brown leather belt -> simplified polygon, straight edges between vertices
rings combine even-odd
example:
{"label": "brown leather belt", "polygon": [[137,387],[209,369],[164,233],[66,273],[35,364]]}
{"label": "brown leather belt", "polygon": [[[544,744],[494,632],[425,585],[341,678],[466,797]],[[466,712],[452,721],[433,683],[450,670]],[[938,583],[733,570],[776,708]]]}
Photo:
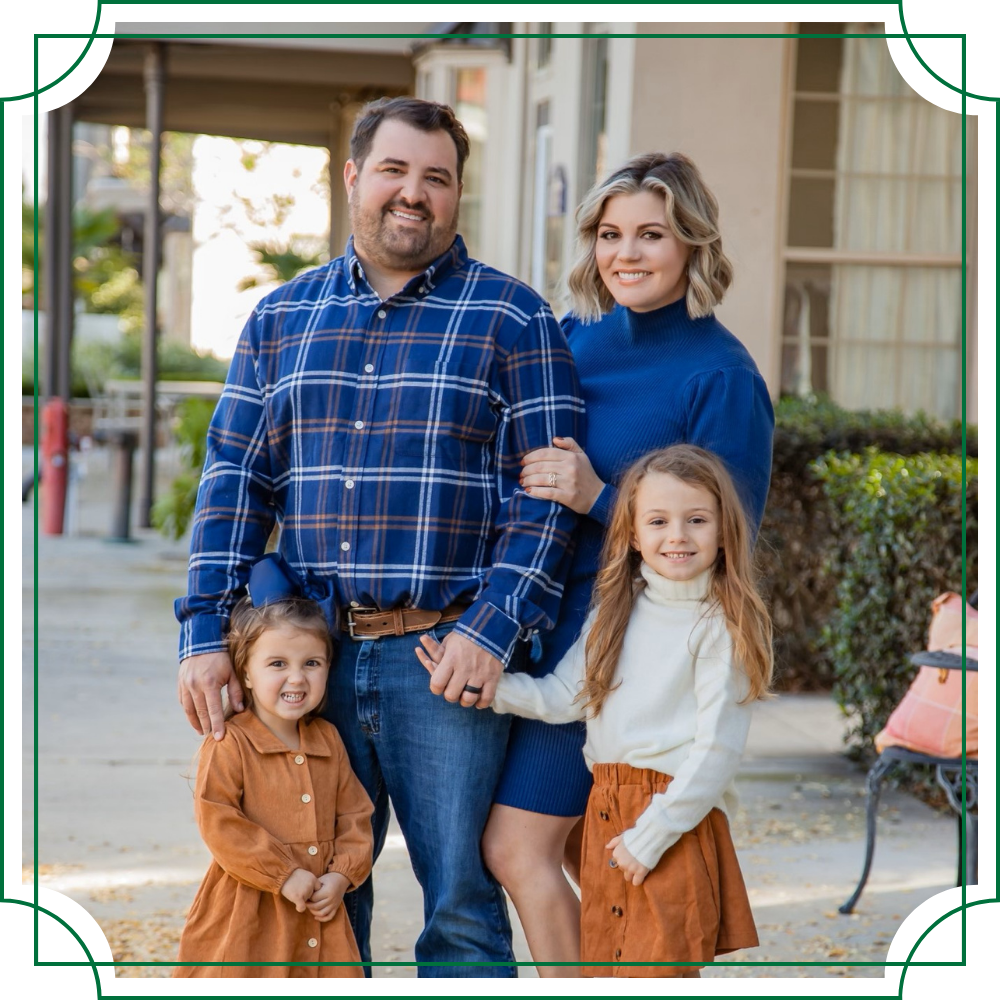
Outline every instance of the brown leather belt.
{"label": "brown leather belt", "polygon": [[396,608],[383,611],[377,609],[343,608],[341,614],[341,631],[349,634],[351,638],[358,641],[390,635],[399,636],[408,633],[427,630],[438,624],[448,623],[459,619],[468,608],[467,604],[453,603],[440,612],[415,608]]}

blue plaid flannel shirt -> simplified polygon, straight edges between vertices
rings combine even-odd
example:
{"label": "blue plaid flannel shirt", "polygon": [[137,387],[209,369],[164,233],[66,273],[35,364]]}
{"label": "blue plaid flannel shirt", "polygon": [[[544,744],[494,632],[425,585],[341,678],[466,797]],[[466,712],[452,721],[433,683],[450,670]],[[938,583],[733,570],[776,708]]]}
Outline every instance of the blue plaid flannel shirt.
{"label": "blue plaid flannel shirt", "polygon": [[527,495],[517,485],[521,457],[559,435],[582,439],[583,404],[569,347],[547,304],[527,285],[469,258],[460,236],[444,255],[385,302],[369,287],[350,240],[344,256],[287,283],[261,300],[243,330],[210,430],[192,530],[188,593],[174,605],[181,626],[180,657],[222,650],[231,607],[244,591],[250,567],[262,553],[276,520],[281,526],[280,551],[303,579],[306,592],[333,614],[336,606],[444,608],[456,600],[470,602],[456,629],[507,665],[515,646],[532,628],[551,629],[557,616],[575,516],[568,508]]}

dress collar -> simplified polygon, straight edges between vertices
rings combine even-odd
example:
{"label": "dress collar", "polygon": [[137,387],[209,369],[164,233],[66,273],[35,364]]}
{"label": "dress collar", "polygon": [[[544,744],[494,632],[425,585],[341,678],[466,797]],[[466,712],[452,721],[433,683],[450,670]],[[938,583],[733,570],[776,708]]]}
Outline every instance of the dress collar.
{"label": "dress collar", "polygon": [[330,750],[320,731],[321,727],[315,719],[310,722],[299,720],[298,729],[300,745],[298,750],[293,750],[269,730],[252,710],[248,709],[233,716],[228,720],[228,724],[239,728],[246,736],[257,752],[264,754],[281,752],[290,753],[303,753],[310,756],[330,756]]}

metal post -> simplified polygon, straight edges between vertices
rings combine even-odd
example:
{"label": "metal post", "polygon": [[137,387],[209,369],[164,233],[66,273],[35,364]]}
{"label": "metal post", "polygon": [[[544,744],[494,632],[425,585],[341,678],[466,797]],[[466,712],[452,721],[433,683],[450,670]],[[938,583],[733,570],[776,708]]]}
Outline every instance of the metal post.
{"label": "metal post", "polygon": [[58,348],[56,391],[68,403],[71,393],[71,357],[75,302],[72,261],[74,256],[73,237],[73,113],[72,104],[59,109],[60,159],[58,180],[60,209],[56,219],[56,237],[60,245],[60,268],[56,278],[60,286],[55,325],[59,333],[57,338]]}
{"label": "metal post", "polygon": [[115,472],[116,488],[110,541],[131,542],[130,529],[133,465],[133,458],[137,441],[134,431],[122,431],[113,435],[111,440],[115,453]]}
{"label": "metal post", "polygon": [[164,47],[162,43],[153,43],[147,53],[144,69],[147,127],[150,134],[149,162],[150,166],[150,180],[143,238],[144,326],[142,347],[143,395],[143,414],[140,439],[142,452],[139,522],[142,527],[150,527],[154,492],[156,432],[157,333],[157,279],[160,266],[160,182],[161,136],[163,129],[164,79]]}
{"label": "metal post", "polygon": [[[42,382],[38,389],[39,396],[43,398],[56,396],[59,367],[57,316],[59,312],[59,297],[62,286],[59,277],[68,255],[60,242],[57,220],[61,212],[69,211],[69,206],[61,206],[59,178],[64,167],[60,157],[61,136],[60,129],[61,108],[48,113],[47,193],[45,203],[44,238],[40,305],[46,316],[46,327],[44,349],[44,360],[41,365]],[[36,213],[39,208],[36,191]]]}

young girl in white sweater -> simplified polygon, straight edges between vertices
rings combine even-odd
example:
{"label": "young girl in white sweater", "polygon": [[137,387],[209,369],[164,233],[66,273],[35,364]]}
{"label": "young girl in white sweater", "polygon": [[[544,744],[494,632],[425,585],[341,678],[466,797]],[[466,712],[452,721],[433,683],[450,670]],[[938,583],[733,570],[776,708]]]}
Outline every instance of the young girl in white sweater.
{"label": "young girl in white sweater", "polygon": [[[755,586],[747,522],[731,479],[719,458],[694,446],[678,445],[646,455],[625,474],[606,539],[593,609],[580,637],[551,675],[502,674],[492,708],[554,723],[587,719],[585,758],[595,778],[585,817],[581,878],[581,957],[583,975],[697,977],[700,966],[727,952],[758,945],[758,938],[727,822],[735,806],[733,782],[745,746],[753,701],[766,695],[772,670],[770,618]],[[431,671],[442,649],[425,636],[417,657]]]}

